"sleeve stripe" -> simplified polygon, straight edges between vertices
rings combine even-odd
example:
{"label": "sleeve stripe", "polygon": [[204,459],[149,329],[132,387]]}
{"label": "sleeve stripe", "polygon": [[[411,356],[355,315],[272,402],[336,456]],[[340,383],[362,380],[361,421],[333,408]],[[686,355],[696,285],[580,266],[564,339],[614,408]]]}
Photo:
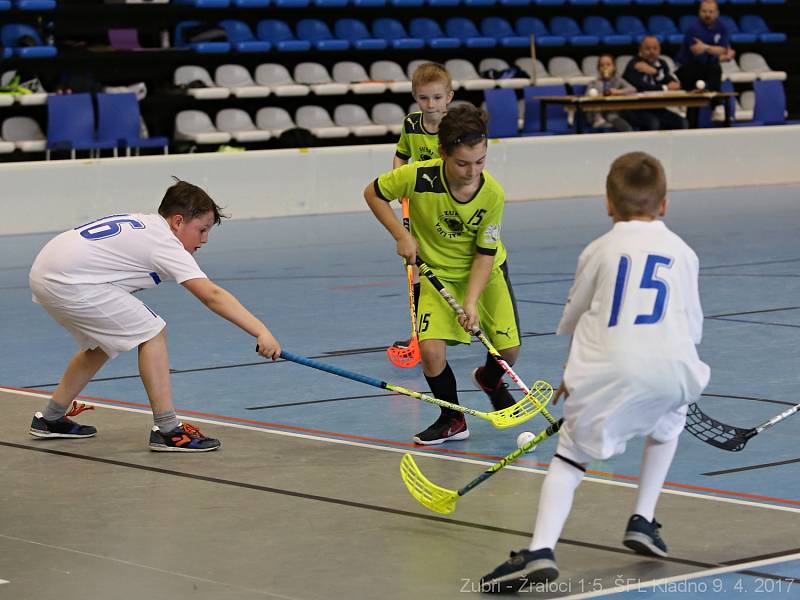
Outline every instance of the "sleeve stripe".
{"label": "sleeve stripe", "polygon": [[401,159],[402,160],[410,160],[410,155],[407,155],[399,151],[396,151],[395,155],[396,157]]}
{"label": "sleeve stripe", "polygon": [[382,192],[380,188],[378,179],[376,178],[374,181],[373,186],[377,196],[387,202],[391,202],[391,199],[387,199],[383,193]]}
{"label": "sleeve stripe", "polygon": [[480,254],[491,256],[492,256],[496,255],[497,251],[496,247],[492,249],[483,248],[479,246],[476,246],[476,252]]}

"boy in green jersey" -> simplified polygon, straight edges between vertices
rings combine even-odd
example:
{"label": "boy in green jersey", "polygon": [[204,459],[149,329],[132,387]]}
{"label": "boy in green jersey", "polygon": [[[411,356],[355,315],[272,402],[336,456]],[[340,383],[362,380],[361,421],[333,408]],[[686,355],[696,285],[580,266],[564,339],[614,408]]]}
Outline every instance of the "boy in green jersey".
{"label": "boy in green jersey", "polygon": [[[451,76],[445,67],[438,63],[424,63],[415,70],[412,76],[412,95],[420,107],[419,111],[411,113],[406,116],[393,160],[393,169],[407,164],[411,159],[415,162],[439,158],[439,143],[438,136],[439,124],[446,113],[448,104],[452,101],[454,93]],[[420,287],[417,269],[414,266],[414,298],[415,310],[418,306]],[[404,348],[409,346],[410,340],[395,341],[394,346]]]}
{"label": "boy in green jersey", "polygon": [[[413,163],[383,174],[365,189],[365,199],[376,217],[397,241],[397,253],[413,265],[418,254],[432,269],[464,308],[465,314],[457,319],[449,306],[427,280],[422,279],[418,316],[424,375],[434,396],[452,403],[458,403],[456,380],[446,358],[446,345],[471,342],[470,329],[479,325],[508,363],[513,365],[518,356],[520,345],[517,313],[506,265],[506,251],[500,239],[504,202],[504,189],[484,168],[487,148],[486,113],[470,105],[461,105],[449,110],[439,125],[439,151],[441,158]],[[463,414],[444,409],[436,422],[412,438],[419,444],[439,444],[445,441],[466,439],[469,435]],[[504,372],[487,352],[486,364],[473,372],[474,380],[489,396],[495,409],[504,409],[515,403],[502,380]],[[411,232],[406,231],[389,204],[391,198],[409,197]]]}

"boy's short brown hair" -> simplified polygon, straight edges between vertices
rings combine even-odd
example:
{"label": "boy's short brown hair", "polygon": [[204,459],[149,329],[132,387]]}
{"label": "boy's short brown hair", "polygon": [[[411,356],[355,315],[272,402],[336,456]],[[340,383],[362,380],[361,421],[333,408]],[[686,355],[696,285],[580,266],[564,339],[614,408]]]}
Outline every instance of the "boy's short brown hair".
{"label": "boy's short brown hair", "polygon": [[220,207],[216,204],[204,190],[197,186],[173,177],[177,182],[168,188],[162,200],[158,210],[159,214],[166,218],[178,214],[182,215],[185,219],[190,220],[197,218],[210,211],[214,213],[214,224],[220,224],[222,218],[227,218],[227,215],[223,214]]}
{"label": "boy's short brown hair", "polygon": [[637,216],[655,216],[658,211],[660,204],[666,197],[666,176],[662,165],[658,159],[644,152],[631,152],[618,157],[612,164],[606,180],[606,193],[610,203],[619,217],[625,219]]}
{"label": "boy's short brown hair", "polygon": [[450,108],[440,123],[438,136],[440,145],[446,154],[452,154],[458,145],[465,144],[471,147],[487,139],[487,127],[488,117],[484,111],[467,102],[460,102],[454,106]]}
{"label": "boy's short brown hair", "polygon": [[441,63],[424,63],[417,68],[412,76],[412,95],[416,95],[418,87],[424,85],[435,82],[440,82],[445,85],[446,90],[449,92],[453,90],[452,78],[447,69]]}

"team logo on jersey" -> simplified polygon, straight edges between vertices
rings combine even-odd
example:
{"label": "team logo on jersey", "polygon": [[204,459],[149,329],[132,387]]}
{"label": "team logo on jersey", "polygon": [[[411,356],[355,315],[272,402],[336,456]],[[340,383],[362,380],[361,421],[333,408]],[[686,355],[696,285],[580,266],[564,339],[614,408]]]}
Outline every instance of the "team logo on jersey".
{"label": "team logo on jersey", "polygon": [[488,226],[484,231],[483,238],[483,243],[488,245],[489,244],[496,244],[500,237],[500,224],[493,224]]}
{"label": "team logo on jersey", "polygon": [[443,212],[440,216],[435,226],[436,231],[444,238],[451,239],[460,236],[464,228],[464,226],[456,211],[448,211]]}
{"label": "team logo on jersey", "polygon": [[432,177],[428,174],[424,172],[421,177],[430,184],[431,189],[434,189],[435,183],[435,182],[438,178],[437,174]]}
{"label": "team logo on jersey", "polygon": [[418,147],[420,159],[418,160],[423,161],[430,160],[434,158],[434,151],[427,147],[423,145]]}
{"label": "team logo on jersey", "polygon": [[507,327],[505,331],[495,330],[496,335],[501,335],[505,336],[510,339],[510,333],[511,327]]}

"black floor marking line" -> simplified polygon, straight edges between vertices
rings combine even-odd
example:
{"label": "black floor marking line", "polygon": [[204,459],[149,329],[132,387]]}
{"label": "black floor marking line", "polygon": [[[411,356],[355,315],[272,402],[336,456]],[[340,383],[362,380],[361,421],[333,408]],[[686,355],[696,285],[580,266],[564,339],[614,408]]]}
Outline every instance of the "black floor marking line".
{"label": "black floor marking line", "polygon": [[[421,513],[313,494],[213,477],[188,473],[167,469],[46,448],[38,448],[28,445],[4,441],[0,441],[1,446],[70,458],[187,479],[292,497],[403,517],[516,536],[530,538],[531,532],[506,528],[430,514]],[[559,542],[563,544],[631,556],[631,551],[627,549],[607,546],[593,543],[561,538]],[[710,569],[727,565],[673,557],[648,557],[648,559]],[[792,578],[765,573],[758,573],[759,577],[795,582]]]}
{"label": "black floor marking line", "polygon": [[766,309],[747,311],[736,312],[728,313],[724,313],[713,315],[706,316],[705,318],[720,318],[725,317],[738,316],[750,314],[759,314],[763,313],[776,312],[796,310],[800,309],[800,306],[793,306],[789,307],[785,307]]}
{"label": "black floor marking line", "polygon": [[748,466],[715,471],[700,473],[705,476],[715,476],[761,469],[768,468],[790,464],[800,463],[800,458],[794,459]]}
{"label": "black floor marking line", "polygon": [[775,264],[782,264],[787,263],[800,262],[800,258],[793,258],[789,259],[786,259],[763,261],[743,263],[738,263],[717,265],[701,266],[699,271],[721,268],[745,266],[761,266]]}
{"label": "black floor marking line", "polygon": [[[339,397],[297,402],[268,405],[245,407],[245,410],[264,410],[276,408],[292,407],[296,406],[312,404],[327,403],[340,401],[355,400],[389,397],[400,397],[407,398],[408,396],[399,393],[392,392],[388,393]],[[458,394],[467,393],[474,393],[483,392],[480,390],[468,389],[466,390],[457,390]],[[421,393],[432,394],[429,390]],[[508,389],[515,391],[513,387]]]}
{"label": "black floor marking line", "polygon": [[773,326],[791,328],[800,328],[800,325],[779,323],[772,322],[756,321],[752,321],[741,319],[737,319],[721,317],[706,317],[707,319],[721,321],[734,322],[757,325]]}
{"label": "black floor marking line", "polygon": [[705,393],[705,392],[700,395],[710,397],[723,398],[738,399],[755,401],[774,404],[789,406],[793,406],[796,404],[788,401],[784,401],[769,399],[756,397],[732,395],[711,393]]}
{"label": "black floor marking line", "polygon": [[551,302],[545,301],[531,300],[516,298],[516,302],[527,303],[549,305],[562,307],[566,304],[562,302]]}

